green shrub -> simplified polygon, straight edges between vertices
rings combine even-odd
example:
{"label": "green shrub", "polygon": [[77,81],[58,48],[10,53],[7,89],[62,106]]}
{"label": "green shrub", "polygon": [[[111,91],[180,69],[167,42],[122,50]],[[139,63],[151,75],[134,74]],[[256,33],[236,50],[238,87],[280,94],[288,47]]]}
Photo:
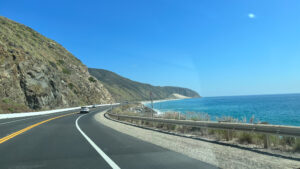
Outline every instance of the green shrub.
{"label": "green shrub", "polygon": [[[258,133],[253,133],[252,136],[252,142],[257,145],[261,145],[264,144],[265,138],[266,138],[266,134]],[[277,135],[276,137],[278,137]]]}
{"label": "green shrub", "polygon": [[12,108],[8,108],[8,111],[12,113],[14,112],[14,109]]}
{"label": "green shrub", "polygon": [[4,98],[3,100],[2,98],[2,102],[7,104],[8,102],[9,104],[9,99],[8,98]]}
{"label": "green shrub", "polygon": [[70,75],[71,73],[71,71],[69,69],[65,68],[64,67],[62,71],[65,75],[66,74]]}
{"label": "green shrub", "polygon": [[300,152],[300,138],[297,138],[295,143],[293,147],[293,150],[296,152]]}
{"label": "green shrub", "polygon": [[69,83],[68,86],[71,90],[72,89],[74,88],[74,84],[73,83]]}
{"label": "green shrub", "polygon": [[165,129],[170,130],[175,130],[176,126],[177,125],[170,124],[166,124],[164,125]]}
{"label": "green shrub", "polygon": [[157,123],[156,126],[156,128],[163,128],[164,126],[165,125],[161,123]]}
{"label": "green shrub", "polygon": [[289,145],[290,146],[296,143],[296,139],[294,137],[290,137],[284,136],[280,139],[280,144],[283,145]]}
{"label": "green shrub", "polygon": [[91,82],[96,82],[96,81],[93,77],[89,77],[88,80]]}
{"label": "green shrub", "polygon": [[245,144],[249,144],[253,143],[252,137],[250,133],[246,132],[241,132],[241,133],[238,137],[239,144],[240,143]]}
{"label": "green shrub", "polygon": [[212,129],[215,130],[214,133],[217,137],[217,138],[221,140],[224,139],[227,141],[234,139],[232,138],[235,137],[235,132],[234,132],[231,130],[216,129]]}
{"label": "green shrub", "polygon": [[52,67],[57,68],[57,66],[54,62],[50,61],[49,62],[49,63]]}
{"label": "green shrub", "polygon": [[63,60],[58,60],[58,63],[62,65],[65,63]]}

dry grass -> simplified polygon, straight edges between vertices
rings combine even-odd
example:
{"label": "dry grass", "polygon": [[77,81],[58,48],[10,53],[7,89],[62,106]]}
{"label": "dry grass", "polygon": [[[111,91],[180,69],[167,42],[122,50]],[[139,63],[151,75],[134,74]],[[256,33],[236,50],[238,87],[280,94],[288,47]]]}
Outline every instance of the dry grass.
{"label": "dry grass", "polygon": [[295,144],[293,146],[293,150],[296,152],[300,152],[300,138],[297,138]]}
{"label": "dry grass", "polygon": [[[192,127],[186,126],[169,124],[154,122],[150,122],[135,120],[136,121],[123,119],[128,122],[164,130],[176,132],[186,134],[190,134],[220,141],[227,141],[245,145],[251,145],[261,148],[268,146],[268,148],[292,152],[300,152],[300,140],[299,138],[283,136],[273,135],[268,135],[259,133],[238,131],[227,130],[219,129],[213,129]],[[184,114],[177,112],[167,112],[163,114],[157,115],[156,114],[156,118],[172,119],[179,120],[209,121],[210,121],[210,116],[205,113],[201,113],[189,112]],[[122,115],[139,116],[146,116],[139,113],[129,111],[138,104],[128,104],[113,109],[113,113]],[[245,118],[241,121],[235,118],[229,116],[225,116],[217,119],[218,121],[227,122],[234,122],[239,123],[248,121]],[[254,117],[249,120],[253,123]]]}

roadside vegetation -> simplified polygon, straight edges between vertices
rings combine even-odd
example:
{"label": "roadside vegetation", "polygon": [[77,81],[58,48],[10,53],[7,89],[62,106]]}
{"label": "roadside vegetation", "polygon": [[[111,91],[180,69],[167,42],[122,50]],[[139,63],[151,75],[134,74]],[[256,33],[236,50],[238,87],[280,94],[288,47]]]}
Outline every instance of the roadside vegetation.
{"label": "roadside vegetation", "polygon": [[[196,137],[203,138],[208,140],[213,141],[223,142],[231,144],[238,145],[249,148],[271,150],[275,150],[281,152],[285,152],[300,153],[300,138],[294,137],[283,136],[266,134],[253,132],[249,132],[228,130],[206,128],[202,128],[179,125],[167,124],[166,123],[150,122],[138,120],[131,120],[119,118],[121,120],[140,125],[158,129],[187,135],[191,135]],[[127,115],[132,116],[153,117],[158,118],[169,119],[182,120],[205,121],[210,121],[210,117],[208,114],[204,113],[189,112],[185,114],[182,114],[178,112],[168,112],[161,114],[157,114],[151,109],[141,104],[137,103],[135,104],[128,104],[116,107],[112,109],[112,114]],[[217,118],[217,120],[220,122],[246,123],[248,121],[245,119],[241,120],[231,117],[226,116]],[[248,122],[254,123],[255,120],[253,116]],[[257,122],[261,123],[258,119]]]}
{"label": "roadside vegetation", "polygon": [[0,100],[0,105],[1,109],[0,110],[0,114],[3,113],[9,113],[20,112],[24,112],[31,111],[30,109],[25,106],[21,104],[19,104],[15,102],[8,98],[2,98],[4,99]]}
{"label": "roadside vegetation", "polygon": [[89,81],[94,83],[95,82],[97,81],[92,77],[89,77],[88,79]]}

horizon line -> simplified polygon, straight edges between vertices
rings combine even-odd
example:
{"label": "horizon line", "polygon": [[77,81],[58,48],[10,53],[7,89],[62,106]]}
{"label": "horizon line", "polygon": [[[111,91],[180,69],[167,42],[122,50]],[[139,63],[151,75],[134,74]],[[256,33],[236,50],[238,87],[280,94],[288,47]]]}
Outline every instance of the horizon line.
{"label": "horizon line", "polygon": [[279,93],[265,94],[248,94],[234,95],[226,95],[212,96],[202,96],[199,98],[203,97],[201,98],[214,97],[232,97],[247,96],[261,96],[276,95],[291,95],[300,94],[300,91],[299,93],[297,92],[295,93]]}

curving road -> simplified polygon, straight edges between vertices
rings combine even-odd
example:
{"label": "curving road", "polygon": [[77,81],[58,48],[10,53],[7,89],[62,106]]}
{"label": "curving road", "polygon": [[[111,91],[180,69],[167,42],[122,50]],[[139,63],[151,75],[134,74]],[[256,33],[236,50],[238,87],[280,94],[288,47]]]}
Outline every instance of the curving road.
{"label": "curving road", "polygon": [[101,169],[112,168],[116,169],[120,168],[129,169],[152,169],[156,168],[169,169],[178,169],[217,168],[209,164],[192,159],[181,154],[168,150],[116,131],[97,122],[94,118],[95,113],[101,112],[109,107],[101,107],[93,110],[88,114],[84,115],[71,111],[48,115],[9,119],[4,119],[0,120],[0,169],[31,169],[39,168],[56,169],[60,168],[65,169]]}

